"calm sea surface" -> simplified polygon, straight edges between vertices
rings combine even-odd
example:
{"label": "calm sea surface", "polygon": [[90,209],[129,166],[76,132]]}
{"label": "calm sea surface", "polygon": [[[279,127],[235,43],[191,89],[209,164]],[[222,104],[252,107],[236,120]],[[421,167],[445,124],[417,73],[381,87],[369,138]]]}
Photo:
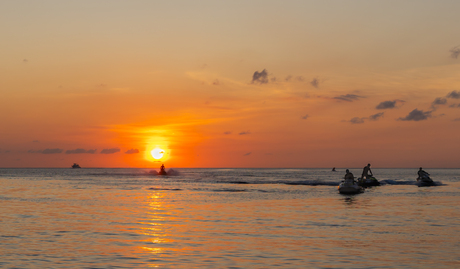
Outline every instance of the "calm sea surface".
{"label": "calm sea surface", "polygon": [[[155,176],[147,169],[0,169],[0,268],[274,268],[460,268],[460,169],[425,169],[431,174],[437,186],[421,187],[416,186],[417,169],[371,169],[382,184],[357,195],[340,195],[336,189],[345,171],[332,172],[328,169],[175,169],[172,176]],[[351,169],[355,176],[361,174],[361,169]]]}

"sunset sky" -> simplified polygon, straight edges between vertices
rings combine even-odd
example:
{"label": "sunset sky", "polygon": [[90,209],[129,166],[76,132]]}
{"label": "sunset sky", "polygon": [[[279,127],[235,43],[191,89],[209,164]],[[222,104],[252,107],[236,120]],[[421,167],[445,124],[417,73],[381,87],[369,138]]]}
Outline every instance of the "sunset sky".
{"label": "sunset sky", "polygon": [[[101,0],[97,1],[25,0],[12,1],[2,0],[0,4],[0,167],[68,167],[77,162],[83,167],[159,167],[163,162],[166,167],[336,167],[359,168],[369,163],[374,167],[434,167],[459,168],[460,161],[460,1],[293,1],[179,1]],[[157,160],[149,153],[156,148],[162,150],[163,157]]]}

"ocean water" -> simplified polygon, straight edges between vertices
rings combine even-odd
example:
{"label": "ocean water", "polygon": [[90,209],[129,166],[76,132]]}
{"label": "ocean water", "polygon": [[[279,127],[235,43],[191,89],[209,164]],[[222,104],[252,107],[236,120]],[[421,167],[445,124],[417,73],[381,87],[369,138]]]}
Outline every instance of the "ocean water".
{"label": "ocean water", "polygon": [[[425,169],[431,174],[437,186],[422,187],[416,186],[417,169],[372,169],[381,186],[369,188],[357,195],[340,195],[336,189],[344,174],[343,168],[334,173],[329,169],[174,169],[169,176],[156,176],[148,169],[83,169],[0,169],[0,268],[273,268],[460,268],[460,169]],[[357,176],[362,169],[349,169]]]}

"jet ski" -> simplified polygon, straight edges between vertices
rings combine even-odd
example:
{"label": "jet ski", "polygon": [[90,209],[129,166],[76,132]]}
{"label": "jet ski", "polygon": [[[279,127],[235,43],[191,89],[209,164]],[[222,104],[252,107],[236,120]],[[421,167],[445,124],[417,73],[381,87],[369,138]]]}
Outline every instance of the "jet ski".
{"label": "jet ski", "polygon": [[371,176],[367,178],[359,178],[358,180],[358,184],[363,187],[367,187],[378,186],[380,185],[380,183],[375,177]]}
{"label": "jet ski", "polygon": [[434,181],[430,178],[429,174],[425,173],[417,178],[417,184],[420,186],[432,186],[434,185]]}
{"label": "jet ski", "polygon": [[344,194],[356,194],[360,193],[364,191],[363,187],[359,186],[357,182],[353,179],[351,178],[347,178],[349,179],[345,179],[339,184],[338,189],[339,193]]}

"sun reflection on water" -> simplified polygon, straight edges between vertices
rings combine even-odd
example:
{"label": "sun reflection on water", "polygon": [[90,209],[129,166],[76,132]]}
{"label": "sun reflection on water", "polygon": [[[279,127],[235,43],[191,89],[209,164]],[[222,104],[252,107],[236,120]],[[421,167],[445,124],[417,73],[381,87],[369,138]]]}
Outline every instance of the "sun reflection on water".
{"label": "sun reflection on water", "polygon": [[[171,237],[169,233],[165,223],[170,223],[170,209],[164,201],[167,198],[165,193],[161,192],[150,193],[146,199],[147,207],[145,213],[146,217],[140,232],[143,235],[149,238],[142,241],[144,245],[139,247],[145,252],[147,252],[153,255],[158,256],[164,255],[167,251],[167,249],[163,247],[163,244],[172,243]],[[154,245],[153,247],[150,245]]]}

